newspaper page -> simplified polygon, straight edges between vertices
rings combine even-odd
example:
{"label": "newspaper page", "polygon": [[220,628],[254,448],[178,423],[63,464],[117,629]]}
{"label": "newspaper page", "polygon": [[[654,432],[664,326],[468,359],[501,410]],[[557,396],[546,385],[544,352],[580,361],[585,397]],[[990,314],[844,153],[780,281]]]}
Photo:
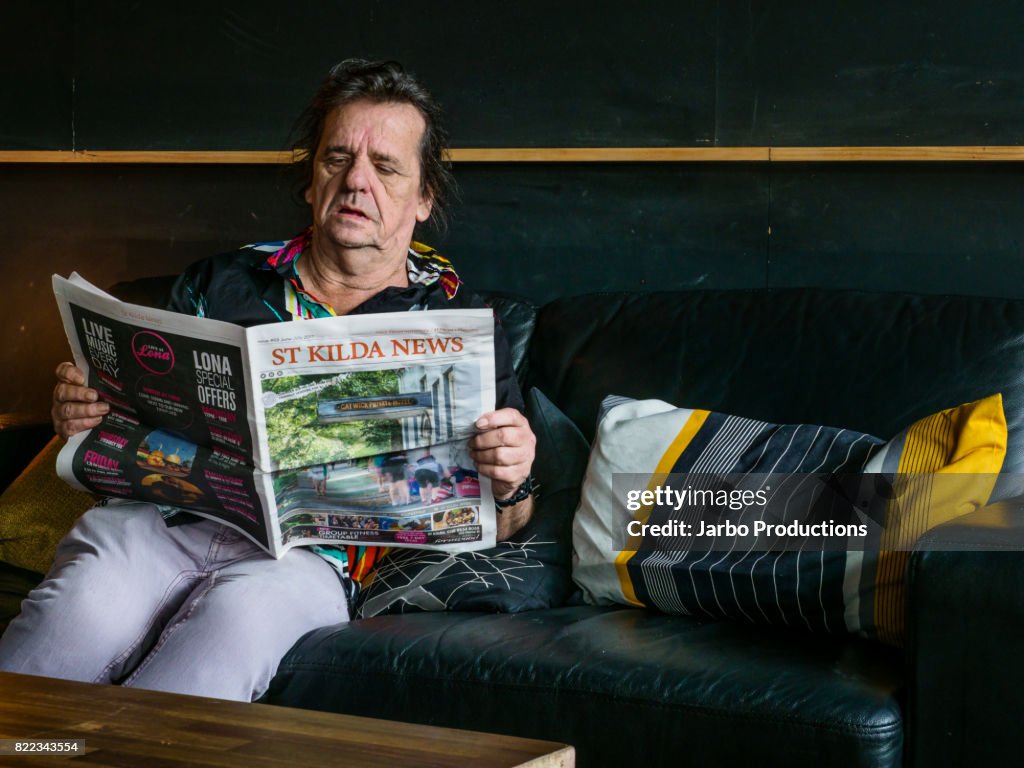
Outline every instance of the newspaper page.
{"label": "newspaper page", "polygon": [[270,516],[261,485],[254,476],[254,448],[259,444],[245,346],[245,329],[236,325],[127,304],[101,291],[76,274],[69,281],[54,275],[53,285],[76,365],[85,372],[87,382],[111,408],[98,427],[71,437],[58,456],[58,474],[75,487],[104,496],[146,501],[165,507],[182,508],[220,520],[240,530],[265,549],[274,547],[266,524]]}
{"label": "newspaper page", "polygon": [[252,374],[258,383],[259,454],[266,496],[275,499],[276,524],[283,547],[327,542],[444,548],[448,552],[494,546],[496,522],[489,480],[479,477],[467,451],[475,420],[495,406],[493,316],[490,310],[442,310],[353,316],[253,327],[247,333]]}
{"label": "newspaper page", "polygon": [[497,527],[489,482],[477,475],[466,446],[477,416],[494,408],[493,316],[489,310],[459,310],[381,314],[279,323],[251,328],[123,303],[74,274],[69,281],[54,275],[54,289],[76,363],[111,410],[98,427],[71,438],[58,457],[58,474],[72,485],[105,496],[153,502],[165,508],[184,509],[232,525],[277,558],[294,545],[347,543],[426,547],[456,551],[493,546]]}

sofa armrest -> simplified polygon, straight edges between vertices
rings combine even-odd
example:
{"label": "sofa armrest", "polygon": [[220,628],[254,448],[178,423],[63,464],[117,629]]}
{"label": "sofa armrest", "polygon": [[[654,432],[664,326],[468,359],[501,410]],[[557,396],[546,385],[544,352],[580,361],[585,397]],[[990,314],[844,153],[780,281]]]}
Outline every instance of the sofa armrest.
{"label": "sofa armrest", "polygon": [[907,576],[908,766],[986,765],[1013,764],[1024,754],[1024,731],[1020,723],[1020,698],[1024,685],[1024,496],[993,504],[926,533],[910,559]]}

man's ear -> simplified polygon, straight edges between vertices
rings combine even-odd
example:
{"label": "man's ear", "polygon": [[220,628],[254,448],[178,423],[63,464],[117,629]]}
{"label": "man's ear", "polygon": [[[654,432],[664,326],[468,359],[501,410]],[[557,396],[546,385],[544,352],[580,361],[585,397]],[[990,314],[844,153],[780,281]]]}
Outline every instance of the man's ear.
{"label": "man's ear", "polygon": [[307,204],[312,204],[312,183],[306,185],[303,194],[304,199]]}
{"label": "man's ear", "polygon": [[425,195],[421,195],[420,201],[418,204],[416,214],[416,220],[421,223],[426,222],[430,217],[432,211],[433,201],[433,195],[428,193]]}

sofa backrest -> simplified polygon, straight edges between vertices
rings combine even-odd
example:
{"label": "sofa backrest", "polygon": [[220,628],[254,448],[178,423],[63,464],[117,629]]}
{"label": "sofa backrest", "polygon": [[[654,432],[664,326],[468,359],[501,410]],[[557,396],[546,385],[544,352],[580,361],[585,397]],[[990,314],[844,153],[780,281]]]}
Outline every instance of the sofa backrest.
{"label": "sofa backrest", "polygon": [[[815,289],[791,289],[767,291],[693,291],[593,294],[559,299],[537,310],[531,304],[497,293],[481,293],[494,308],[509,339],[520,380],[544,391],[592,440],[599,402],[608,394],[660,399],[682,406],[704,408],[780,423],[808,423],[847,427],[888,439],[922,416],[997,392],[1002,393],[1011,438],[998,497],[1024,492],[1024,300],[834,291]],[[119,284],[110,290],[125,301],[162,307],[173,277],[159,277]]]}
{"label": "sofa backrest", "polygon": [[1024,300],[789,289],[766,291],[698,291],[594,294],[558,300],[540,309],[532,343],[528,378],[572,418],[588,438],[593,437],[598,404],[608,394],[662,399],[680,406],[703,408],[779,423],[807,423],[852,428],[887,439],[924,415],[998,392],[1003,394],[1011,441],[1003,472],[1024,473]]}
{"label": "sofa backrest", "polygon": [[482,291],[478,294],[494,311],[508,341],[514,366],[520,385],[525,386],[529,355],[529,347],[536,323],[537,307],[522,298],[499,292]]}

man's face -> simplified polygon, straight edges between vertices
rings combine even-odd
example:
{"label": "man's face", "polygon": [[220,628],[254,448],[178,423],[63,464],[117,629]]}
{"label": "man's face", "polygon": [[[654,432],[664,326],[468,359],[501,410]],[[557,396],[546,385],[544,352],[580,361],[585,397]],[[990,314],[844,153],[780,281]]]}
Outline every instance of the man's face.
{"label": "man's face", "polygon": [[357,102],[338,107],[327,117],[313,163],[312,183],[305,196],[312,208],[314,231],[342,248],[371,248],[393,257],[406,253],[416,222],[426,221],[431,212],[431,201],[421,194],[420,142],[425,129],[425,121],[417,109],[409,104]]}

